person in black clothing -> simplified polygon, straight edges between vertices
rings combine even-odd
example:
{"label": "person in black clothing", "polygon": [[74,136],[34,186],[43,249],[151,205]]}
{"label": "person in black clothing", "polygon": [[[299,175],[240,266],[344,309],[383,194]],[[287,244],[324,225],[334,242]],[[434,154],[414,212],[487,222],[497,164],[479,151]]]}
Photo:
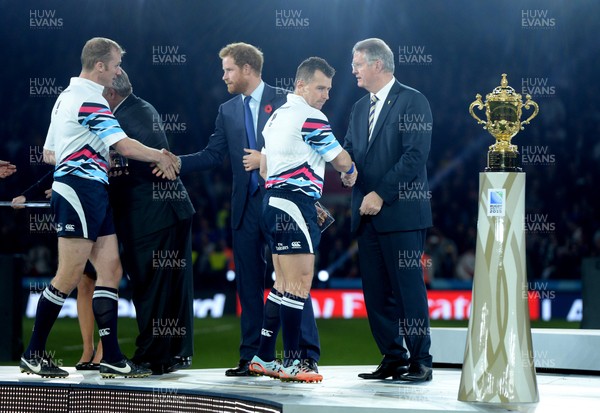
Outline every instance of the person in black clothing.
{"label": "person in black clothing", "polygon": [[[121,262],[132,284],[132,298],[135,305],[139,334],[136,340],[135,362],[151,368],[154,374],[166,373],[190,366],[193,353],[193,275],[191,252],[191,230],[192,216],[195,212],[184,186],[179,178],[168,182],[153,175],[147,164],[131,160],[127,163],[117,155],[113,161],[109,181],[109,196],[114,215],[117,236],[121,250]],[[168,144],[158,113],[152,105],[134,95],[127,74],[123,70],[113,83],[113,87],[106,87],[103,94],[124,131],[149,147],[158,148],[167,148]]]}

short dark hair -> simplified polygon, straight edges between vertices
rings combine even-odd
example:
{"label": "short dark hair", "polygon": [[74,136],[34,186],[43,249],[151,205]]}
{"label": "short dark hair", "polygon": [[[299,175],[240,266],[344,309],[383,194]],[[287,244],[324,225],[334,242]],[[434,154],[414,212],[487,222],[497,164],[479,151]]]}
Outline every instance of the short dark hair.
{"label": "short dark hair", "polygon": [[328,63],[325,59],[318,57],[310,57],[302,62],[298,67],[296,73],[295,82],[297,83],[300,79],[307,83],[311,81],[314,75],[317,70],[321,71],[326,77],[331,79],[335,74],[335,69],[331,66]]}
{"label": "short dark hair", "polygon": [[218,56],[222,59],[228,56],[232,58],[237,66],[240,68],[247,64],[252,68],[257,75],[261,75],[264,60],[262,52],[255,46],[241,42],[229,44],[221,49]]}

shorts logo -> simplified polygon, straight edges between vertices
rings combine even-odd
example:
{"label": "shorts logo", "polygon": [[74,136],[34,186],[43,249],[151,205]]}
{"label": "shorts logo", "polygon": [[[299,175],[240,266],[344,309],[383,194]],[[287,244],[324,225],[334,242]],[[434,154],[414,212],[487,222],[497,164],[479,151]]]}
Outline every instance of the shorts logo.
{"label": "shorts logo", "polygon": [[278,251],[287,250],[290,248],[286,245],[281,244],[283,243],[278,243],[275,248]]}
{"label": "shorts logo", "polygon": [[292,249],[302,248],[301,243],[300,241],[294,241],[291,243]]}
{"label": "shorts logo", "polygon": [[100,330],[98,332],[100,337],[106,336],[110,334],[110,328],[106,328],[102,329],[98,329]]}
{"label": "shorts logo", "polygon": [[272,334],[273,332],[269,330],[263,328],[261,331],[261,335],[265,336],[266,337],[272,337]]}
{"label": "shorts logo", "polygon": [[73,224],[66,224],[65,227],[65,231],[71,231],[71,232],[75,231],[75,225]]}

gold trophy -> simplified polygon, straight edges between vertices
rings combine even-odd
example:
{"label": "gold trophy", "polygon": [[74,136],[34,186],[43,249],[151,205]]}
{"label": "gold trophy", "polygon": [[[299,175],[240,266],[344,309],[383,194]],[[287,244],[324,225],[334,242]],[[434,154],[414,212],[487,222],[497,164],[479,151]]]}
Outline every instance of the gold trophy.
{"label": "gold trophy", "polygon": [[[481,95],[477,93],[475,101],[470,104],[469,109],[471,116],[477,120],[479,124],[485,125],[483,128],[489,131],[497,141],[489,147],[486,172],[521,172],[519,158],[518,147],[511,144],[511,140],[519,131],[524,129],[524,125],[529,124],[531,120],[537,116],[539,108],[536,102],[532,100],[528,93],[524,104],[520,95],[508,84],[506,74],[502,74],[501,85],[495,88],[491,93],[487,94],[485,104],[481,99]],[[522,108],[529,109],[533,106],[533,113],[526,120],[521,122]],[[487,122],[479,118],[473,110],[476,106],[480,111],[485,107]]]}

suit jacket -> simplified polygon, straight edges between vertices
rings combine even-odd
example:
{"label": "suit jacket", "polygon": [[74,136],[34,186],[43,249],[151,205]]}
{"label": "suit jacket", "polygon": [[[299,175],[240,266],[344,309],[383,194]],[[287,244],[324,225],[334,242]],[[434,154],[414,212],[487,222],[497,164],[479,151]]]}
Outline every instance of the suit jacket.
{"label": "suit jacket", "polygon": [[365,96],[355,103],[351,112],[348,130],[345,137],[344,146],[354,161],[358,170],[358,177],[352,193],[352,219],[351,228],[353,232],[357,231],[363,218],[359,213],[359,209],[365,195],[372,191],[376,192],[384,201],[381,211],[370,219],[378,232],[406,231],[426,228],[432,226],[432,221],[426,165],[431,143],[432,116],[428,100],[418,91],[395,81],[385,101],[373,130],[372,137],[368,140],[368,119],[370,95]]}
{"label": "suit jacket", "polygon": [[[114,214],[116,228],[120,238],[125,234],[131,237],[143,236],[168,227],[180,220],[190,218],[195,212],[185,188],[179,178],[174,181],[159,178],[152,174],[152,168],[147,163],[128,159],[128,174],[109,178],[109,195]],[[151,104],[131,93],[121,104],[114,113],[122,128],[128,136],[139,141],[145,145],[156,149],[169,148],[166,136],[162,128],[159,114]]]}
{"label": "suit jacket", "polygon": [[[182,164],[181,173],[184,174],[194,170],[208,170],[221,165],[226,154],[229,153],[233,175],[232,194],[232,229],[238,229],[241,223],[246,203],[248,185],[250,173],[245,171],[243,165],[244,148],[249,148],[246,134],[244,118],[244,106],[242,97],[239,95],[220,105],[215,125],[215,130],[211,136],[207,145],[202,151],[193,154],[181,156]],[[265,83],[264,89],[259,108],[256,136],[258,150],[264,146],[263,129],[272,112],[286,102],[287,91],[279,88],[275,88]],[[259,176],[259,185],[264,188],[264,181]]]}

